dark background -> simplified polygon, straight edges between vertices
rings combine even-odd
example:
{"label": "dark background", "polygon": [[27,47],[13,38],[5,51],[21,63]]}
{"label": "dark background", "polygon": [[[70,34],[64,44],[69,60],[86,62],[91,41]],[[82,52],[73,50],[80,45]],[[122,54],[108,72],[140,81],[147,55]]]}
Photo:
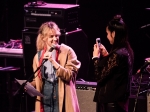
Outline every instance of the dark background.
{"label": "dark background", "polygon": [[[104,44],[109,51],[110,47],[108,39],[107,41],[106,35],[105,28],[108,21],[116,14],[122,14],[124,20],[128,27],[129,31],[129,40],[133,49],[135,56],[134,67],[133,74],[135,74],[138,69],[144,64],[144,59],[148,57],[150,57],[150,35],[149,33],[150,27],[148,27],[141,29],[140,27],[142,26],[150,23],[150,10],[148,10],[144,9],[150,7],[148,0],[137,1],[137,0],[128,1],[124,0],[76,0],[78,1],[72,0],[45,0],[45,2],[53,3],[68,4],[76,4],[76,3],[80,5],[79,15],[80,19],[80,25],[83,30],[87,36],[88,38],[88,46],[90,58],[92,58],[93,44],[95,43],[95,39],[98,37],[102,38],[101,39],[103,45]],[[3,1],[1,0],[0,14],[0,41],[3,41],[7,42],[11,39],[22,39],[23,21],[24,9],[23,5],[27,3],[32,1],[34,0],[7,0]],[[85,76],[85,80],[93,80],[92,75],[93,77],[93,72],[92,63],[90,59],[90,68],[88,76]]]}
{"label": "dark background", "polygon": [[[149,8],[150,7],[150,3],[146,0],[139,0],[141,1],[133,0],[78,0],[46,0],[44,1],[49,3],[72,4],[79,4],[80,6],[79,14],[80,26],[88,38],[88,46],[87,46],[90,58],[89,67],[89,72],[83,77],[82,78],[89,81],[94,81],[93,76],[93,67],[91,57],[92,59],[93,46],[97,37],[100,37],[103,45],[105,45],[109,51],[111,46],[110,46],[109,42],[106,37],[106,35],[105,28],[107,23],[113,16],[117,14],[121,14],[122,15],[124,20],[128,27],[129,31],[129,42],[130,42],[134,52],[135,57],[133,73],[134,75],[138,69],[144,64],[144,59],[148,57],[150,57],[150,27],[142,28],[140,28],[140,27],[150,23],[150,10],[146,10],[145,8]],[[0,0],[0,5],[1,3],[0,10],[0,41],[5,41],[6,43],[11,39],[22,39],[22,31],[24,28],[24,23],[23,19],[24,13],[24,5],[29,2],[34,1],[32,0]],[[20,100],[22,97],[22,92],[20,92],[21,95],[16,95],[13,100],[20,103],[15,103],[14,107],[16,107],[16,109],[20,108],[20,107],[24,101],[25,104],[25,100],[23,99]],[[8,59],[10,65],[19,66],[23,69],[23,63],[21,59]],[[5,97],[3,96],[0,97],[0,103],[1,107],[3,107],[8,108],[7,95],[6,93]],[[13,75],[12,79],[17,78],[21,79],[24,74],[22,71],[14,75],[12,73],[11,76]],[[34,108],[34,100],[33,98],[33,102],[31,97],[29,97],[29,102],[28,106],[32,111]],[[142,103],[142,107],[140,103],[141,101],[137,104],[141,106],[138,107],[146,109],[145,105],[146,101],[145,99],[143,104],[143,101]],[[19,87],[20,86],[16,84],[18,83],[13,83],[15,88],[13,92],[17,92],[16,91]],[[4,80],[4,73],[1,73],[1,78],[0,78],[5,84],[6,80],[5,78]],[[0,84],[0,92],[5,91],[2,89],[6,89],[5,86]],[[4,61],[2,57],[0,57],[0,65],[1,67],[3,62],[4,64]],[[132,102],[132,108],[134,105],[134,98]],[[136,109],[140,111],[142,109]]]}

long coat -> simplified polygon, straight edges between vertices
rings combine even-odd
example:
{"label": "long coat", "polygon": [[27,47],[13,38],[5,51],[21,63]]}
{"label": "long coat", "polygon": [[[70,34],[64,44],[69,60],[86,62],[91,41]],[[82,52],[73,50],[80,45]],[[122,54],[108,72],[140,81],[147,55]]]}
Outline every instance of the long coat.
{"label": "long coat", "polygon": [[[58,63],[60,64],[60,68],[56,71],[56,74],[58,78],[58,87],[59,105],[59,112],[64,112],[65,109],[65,112],[80,112],[79,104],[78,103],[78,99],[76,94],[76,90],[75,86],[76,78],[78,71],[81,65],[81,64],[77,59],[77,57],[73,49],[68,46],[64,44],[61,44],[60,46],[58,58]],[[42,80],[38,77],[36,77],[34,82],[32,84],[36,86],[37,91],[41,92],[42,88]],[[37,99],[35,103],[35,112],[40,112],[40,108],[41,102],[40,104],[41,97],[37,96]],[[36,70],[39,65],[36,60],[38,60],[37,54],[36,54],[33,61],[33,67],[34,71]],[[37,75],[37,74],[38,73],[34,74]]]}

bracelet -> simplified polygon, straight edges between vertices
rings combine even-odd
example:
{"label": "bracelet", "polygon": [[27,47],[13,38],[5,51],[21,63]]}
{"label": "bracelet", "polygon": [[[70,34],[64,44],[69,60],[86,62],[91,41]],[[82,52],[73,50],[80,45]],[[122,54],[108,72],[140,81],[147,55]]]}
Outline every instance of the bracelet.
{"label": "bracelet", "polygon": [[56,69],[57,71],[60,67],[60,66]]}

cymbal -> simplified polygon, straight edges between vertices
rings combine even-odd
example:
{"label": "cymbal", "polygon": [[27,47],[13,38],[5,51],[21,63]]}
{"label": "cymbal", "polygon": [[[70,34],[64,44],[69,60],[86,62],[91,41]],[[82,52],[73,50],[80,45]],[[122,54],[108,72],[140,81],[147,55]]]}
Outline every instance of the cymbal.
{"label": "cymbal", "polygon": [[145,8],[146,10],[150,10],[150,8]]}

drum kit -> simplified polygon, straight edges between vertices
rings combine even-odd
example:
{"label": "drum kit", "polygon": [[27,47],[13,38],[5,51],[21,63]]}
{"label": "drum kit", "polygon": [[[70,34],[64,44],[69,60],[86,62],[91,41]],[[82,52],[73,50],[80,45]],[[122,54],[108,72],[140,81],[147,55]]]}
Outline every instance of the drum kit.
{"label": "drum kit", "polygon": [[[145,62],[149,63],[148,64],[145,69],[147,73],[148,72],[150,75],[150,57],[146,58],[145,57]],[[141,28],[145,28],[150,26],[150,24],[146,24],[148,25],[141,26]],[[144,8],[149,11],[150,11],[150,8]]]}
{"label": "drum kit", "polygon": [[148,64],[146,68],[146,70],[150,75],[150,57],[146,58],[145,57],[145,62],[149,63]]}
{"label": "drum kit", "polygon": [[[141,96],[145,96],[145,94],[148,94],[148,98],[150,103],[150,57],[148,57],[144,59],[145,63],[144,61],[143,67],[142,65],[141,67],[137,72],[136,74],[132,76],[131,81],[131,95],[135,95],[136,93],[137,98],[139,94]],[[148,24],[142,25],[140,28],[147,37],[150,38],[149,34],[150,28],[150,23]],[[146,11],[150,11],[150,8],[145,8]],[[149,112],[150,112],[150,109],[149,107],[148,111],[149,109]],[[133,83],[133,87],[132,85]],[[150,107],[150,105],[148,106]]]}
{"label": "drum kit", "polygon": [[[135,80],[133,76],[132,79],[133,80],[131,80],[135,87],[134,89],[136,90],[132,90],[133,88],[131,87],[131,91],[134,91],[135,92],[134,96],[135,94],[135,99],[133,112],[137,111],[136,110],[137,105],[138,101],[138,99],[140,96],[144,96],[145,99],[146,97],[147,104],[146,109],[147,107],[147,112],[150,112],[150,102],[149,104],[150,100],[150,76],[149,78],[150,70],[150,57],[146,58],[145,57],[145,62],[144,64],[137,73],[136,75],[139,75],[137,79],[136,77]],[[146,80],[143,80],[144,77],[146,77]]]}

